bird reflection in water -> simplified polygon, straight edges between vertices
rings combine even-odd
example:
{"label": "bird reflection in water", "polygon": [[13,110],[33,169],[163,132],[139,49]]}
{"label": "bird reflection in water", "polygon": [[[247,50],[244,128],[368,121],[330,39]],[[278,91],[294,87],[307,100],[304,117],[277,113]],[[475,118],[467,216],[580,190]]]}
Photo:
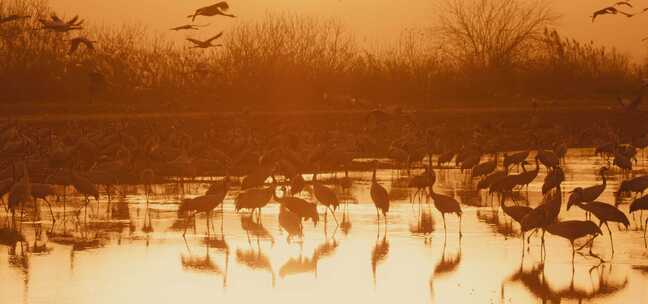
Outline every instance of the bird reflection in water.
{"label": "bird reflection in water", "polygon": [[508,222],[500,217],[498,211],[488,210],[477,210],[477,216],[478,220],[488,225],[494,233],[497,233],[502,235],[506,238],[519,236],[513,227],[512,222]]}
{"label": "bird reflection in water", "polygon": [[303,242],[303,231],[301,222],[302,218],[297,214],[291,211],[287,208],[282,205],[280,208],[280,211],[278,217],[279,224],[282,229],[287,232],[288,235],[286,240],[289,244],[295,237],[299,238],[299,242]]}
{"label": "bird reflection in water", "polygon": [[389,252],[390,246],[389,242],[387,238],[387,234],[386,232],[381,240],[377,235],[376,243],[372,250],[371,259],[372,278],[374,287],[376,286],[377,278],[377,266],[381,263],[385,261],[387,257]]}
{"label": "bird reflection in water", "polygon": [[251,237],[257,238],[257,242],[261,240],[270,240],[271,243],[274,244],[274,239],[271,233],[265,228],[261,222],[255,222],[253,215],[241,215],[240,220],[242,229],[246,231],[247,238],[249,243],[251,244]]}
{"label": "bird reflection in water", "polygon": [[459,201],[463,204],[469,206],[478,207],[483,207],[487,206],[485,201],[482,200],[481,192],[477,190],[473,190],[469,188],[464,188],[466,189],[456,190],[456,193],[459,198]]}
{"label": "bird reflection in water", "polygon": [[456,254],[452,256],[447,256],[446,253],[447,242],[447,238],[444,238],[444,241],[441,258],[439,262],[435,267],[430,277],[429,282],[429,287],[431,296],[434,296],[434,283],[435,279],[444,277],[456,272],[462,260],[462,246],[461,237],[459,240],[459,246],[458,250]]}
{"label": "bird reflection in water", "polygon": [[432,234],[435,230],[435,222],[432,216],[431,209],[431,205],[427,204],[426,206],[420,206],[418,210],[417,223],[410,225],[410,231],[413,235],[420,236],[424,237],[424,243],[427,244],[431,243],[431,238]]}
{"label": "bird reflection in water", "polygon": [[35,224],[34,227],[34,239],[33,244],[30,249],[29,251],[33,254],[44,255],[49,253],[52,249],[48,247],[47,240],[47,238],[43,238],[42,231],[42,225],[40,224]]}
{"label": "bird reflection in water", "polygon": [[260,244],[258,242],[256,251],[252,246],[247,250],[237,249],[236,254],[236,259],[237,263],[241,264],[248,267],[253,270],[258,271],[263,271],[267,272],[271,274],[272,284],[274,288],[276,281],[275,273],[271,264],[270,260],[261,250]]}
{"label": "bird reflection in water", "polygon": [[279,270],[279,275],[282,279],[287,276],[296,275],[304,273],[313,273],[317,277],[317,268],[320,261],[325,258],[330,257],[335,254],[335,252],[339,245],[340,244],[333,238],[329,239],[325,239],[324,243],[316,247],[311,257],[304,257],[300,251],[299,257],[293,257],[283,264]]}
{"label": "bird reflection in water", "polygon": [[[196,255],[192,253],[186,238],[185,241],[189,255],[181,254],[181,262],[183,269],[190,271],[194,271],[206,273],[212,273],[223,277],[223,287],[227,287],[227,282],[229,266],[229,246],[223,237],[218,238],[214,237],[207,237],[201,241],[205,248],[205,255]],[[216,249],[224,254],[224,263],[225,265],[224,270],[213,261],[210,254],[210,249]]]}
{"label": "bird reflection in water", "polygon": [[456,271],[457,271],[462,259],[461,240],[459,242],[459,246],[458,250],[455,255],[446,255],[447,242],[445,240],[442,251],[442,256],[440,262],[435,266],[434,273],[434,279],[443,276],[448,275]]}
{"label": "bird reflection in water", "polygon": [[[534,265],[529,269],[524,269],[524,260],[522,260],[519,270],[507,278],[502,284],[502,293],[508,283],[521,283],[531,294],[544,302],[559,303],[564,300],[577,300],[580,304],[583,300],[589,302],[607,297],[616,293],[626,288],[628,284],[627,275],[621,280],[615,281],[611,279],[612,275],[612,266],[602,263],[590,268],[589,273],[591,284],[591,288],[586,288],[579,286],[575,283],[575,269],[572,267],[571,280],[569,286],[561,288],[557,288],[550,283],[550,279],[546,277],[545,264],[541,262]],[[595,280],[593,276],[594,269],[597,273],[598,278]]]}

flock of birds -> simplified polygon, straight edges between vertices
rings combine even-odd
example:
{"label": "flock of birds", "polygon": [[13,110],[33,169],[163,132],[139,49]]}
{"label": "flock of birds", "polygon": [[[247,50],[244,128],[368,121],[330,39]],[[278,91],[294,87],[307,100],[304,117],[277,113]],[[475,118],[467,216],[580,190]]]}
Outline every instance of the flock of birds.
{"label": "flock of birds", "polygon": [[[84,21],[77,16],[67,21],[60,18],[55,14],[52,14],[49,19],[37,19],[41,24],[43,29],[59,33],[67,33],[76,30],[82,30]],[[622,6],[633,10],[634,6],[630,1],[621,1],[609,6],[595,11],[591,17],[593,23],[598,16],[607,15],[622,15],[630,18],[648,12],[648,7],[640,10],[634,13],[630,13],[620,9]],[[233,18],[237,16],[227,13],[230,8],[229,4],[225,1],[220,1],[215,4],[199,8],[193,13],[187,17],[194,22],[198,16],[210,17],[217,16],[223,16]],[[212,43],[223,35],[223,31],[208,39],[202,40],[191,38],[186,39],[194,45],[190,48],[197,48],[204,49],[223,46],[220,44]],[[80,36],[69,40],[70,46],[69,54],[75,53],[81,44],[85,45],[87,49],[94,50],[96,42],[84,36]],[[209,26],[209,24],[195,24],[191,23],[174,27],[170,29],[174,31],[197,30]],[[0,16],[0,25],[5,23],[23,20],[31,18],[31,16],[13,14],[4,17]]]}
{"label": "flock of birds", "polygon": [[648,7],[642,9],[634,13],[630,13],[619,8],[626,6],[627,9],[634,9],[633,4],[628,1],[618,1],[614,5],[608,6],[594,12],[592,16],[592,21],[593,23],[598,16],[607,15],[622,15],[628,18],[631,18],[644,13],[648,12]]}
{"label": "flock of birds", "polygon": [[[58,33],[67,33],[83,29],[84,20],[80,20],[78,15],[68,20],[63,20],[54,13],[48,18],[39,18],[38,21],[42,26],[37,30],[46,30]],[[226,13],[229,9],[229,4],[223,0],[213,5],[203,7],[198,9],[192,14],[188,16],[193,22],[199,16],[204,16],[209,17],[219,15],[234,18],[235,15]],[[79,36],[68,40],[70,44],[68,55],[76,52],[82,44],[89,50],[93,51],[97,42],[84,36]],[[221,37],[223,33],[222,32],[206,40],[200,40],[192,38],[186,38],[189,42],[193,43],[193,48],[201,48],[203,49],[221,46],[221,44],[212,44],[212,42]],[[0,26],[6,23],[28,20],[32,16],[13,14],[6,16],[0,16]],[[188,30],[196,30],[210,25],[185,24],[170,29],[175,31]]]}
{"label": "flock of birds", "polygon": [[[379,123],[372,133],[350,135],[333,131],[300,133],[286,122],[275,135],[264,135],[242,126],[260,123],[246,113],[240,114],[239,127],[224,133],[215,125],[203,126],[203,134],[190,135],[174,125],[149,123],[128,126],[128,122],[117,122],[108,127],[102,125],[91,129],[72,124],[58,133],[53,129],[25,126],[10,121],[0,128],[1,152],[9,162],[0,173],[0,198],[7,202],[5,208],[11,215],[13,228],[17,228],[16,217],[23,223],[25,214],[39,219],[38,200],[48,205],[51,219],[54,223],[59,219],[51,208],[51,197],[63,198],[63,222],[68,213],[65,196],[67,186],[72,186],[83,199],[80,208],[70,211],[78,223],[87,223],[87,212],[93,198],[98,204],[102,195],[107,196],[109,206],[118,185],[132,184],[143,185],[147,199],[152,192],[151,184],[194,182],[196,176],[224,176],[222,180],[212,182],[205,193],[196,197],[181,200],[178,209],[179,215],[195,221],[196,214],[206,214],[208,233],[212,214],[216,208],[222,208],[228,193],[235,193],[234,208],[236,212],[248,211],[261,222],[261,211],[274,201],[279,203],[278,223],[288,234],[288,239],[303,238],[303,221],[318,222],[320,216],[319,205],[324,208],[325,223],[329,214],[337,225],[342,225],[335,214],[343,202],[334,189],[319,178],[319,173],[345,171],[345,176],[334,181],[343,189],[350,189],[354,183],[347,172],[359,164],[353,160],[361,156],[362,147],[386,135],[379,131],[388,125],[374,121],[392,116],[392,122],[405,130],[416,127],[415,123],[396,120],[397,115],[374,111],[367,115],[367,130],[373,124]],[[440,142],[438,135],[449,131],[425,129],[404,131],[403,137],[394,139],[389,146],[387,154],[396,169],[409,171],[413,167],[424,168],[423,173],[411,176],[408,186],[414,190],[420,201],[429,199],[440,214],[446,229],[446,215],[456,215],[459,221],[459,234],[461,238],[462,204],[455,197],[436,192],[437,171],[459,169],[474,181],[476,190],[499,196],[502,211],[521,226],[523,243],[528,243],[533,234],[540,232],[543,246],[546,232],[569,240],[575,253],[575,240],[589,236],[590,252],[595,237],[602,234],[601,227],[607,227],[613,252],[614,246],[609,223],[618,223],[627,227],[630,223],[626,215],[618,208],[619,202],[609,203],[597,200],[608,187],[606,176],[611,169],[629,173],[640,152],[648,146],[648,133],[636,138],[630,143],[621,143],[613,128],[598,130],[609,138],[596,147],[595,153],[610,164],[600,169],[601,184],[571,189],[566,208],[578,207],[586,213],[586,220],[561,221],[559,216],[563,209],[564,158],[568,150],[568,142],[557,140],[550,150],[535,137],[522,152],[511,153],[500,150],[485,134],[505,134],[506,130],[478,125],[472,132],[473,141],[458,146]],[[375,207],[379,233],[382,220],[386,233],[391,202],[388,192],[376,176],[381,163],[375,160],[360,166],[373,171],[369,193]],[[513,193],[526,187],[538,178],[542,166],[547,172],[542,188],[543,200],[536,208],[518,204]],[[617,198],[629,193],[640,194],[648,187],[648,175],[625,179],[616,192]],[[648,209],[648,196],[635,198],[630,205],[630,213]],[[313,194],[314,202],[302,194],[307,190]],[[232,188],[240,182],[240,190]],[[375,152],[375,147],[364,150]],[[456,140],[460,136],[448,135]],[[593,215],[599,223],[591,221]],[[80,219],[83,210],[85,220]]]}

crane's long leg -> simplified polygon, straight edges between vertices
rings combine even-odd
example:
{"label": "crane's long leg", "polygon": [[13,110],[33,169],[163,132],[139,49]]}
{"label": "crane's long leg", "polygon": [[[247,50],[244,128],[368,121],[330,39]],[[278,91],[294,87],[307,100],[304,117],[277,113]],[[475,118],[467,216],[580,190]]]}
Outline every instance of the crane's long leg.
{"label": "crane's long leg", "polygon": [[56,219],[53,213],[53,212],[50,202],[46,199],[48,198],[43,198],[43,199],[48,206],[52,219],[52,222],[55,223],[56,221]]}
{"label": "crane's long leg", "polygon": [[442,217],[444,226],[444,234],[448,235],[447,234],[447,228],[446,224],[445,215],[446,214],[442,213]]}
{"label": "crane's long leg", "polygon": [[210,236],[211,231],[210,230],[210,216],[211,212],[207,212],[206,215],[206,220],[207,232],[207,236]]}
{"label": "crane's long leg", "polygon": [[611,230],[607,222],[604,222],[606,226],[609,233],[611,245],[612,254],[614,254],[614,248],[612,234]]}
{"label": "crane's long leg", "polygon": [[463,236],[463,233],[461,231],[461,224],[463,220],[462,219],[461,215],[459,215],[459,238],[460,240]]}
{"label": "crane's long leg", "polygon": [[328,208],[328,209],[331,213],[333,217],[336,224],[337,225],[339,226],[339,223],[332,208],[330,206],[326,208]]}
{"label": "crane's long leg", "polygon": [[575,252],[576,252],[574,244],[574,241],[572,240],[570,241],[572,248],[572,265],[574,264]]}
{"label": "crane's long leg", "polygon": [[645,221],[644,226],[644,232],[643,236],[645,244],[645,247],[648,248],[648,243],[646,243],[646,231],[648,228],[648,217]]}

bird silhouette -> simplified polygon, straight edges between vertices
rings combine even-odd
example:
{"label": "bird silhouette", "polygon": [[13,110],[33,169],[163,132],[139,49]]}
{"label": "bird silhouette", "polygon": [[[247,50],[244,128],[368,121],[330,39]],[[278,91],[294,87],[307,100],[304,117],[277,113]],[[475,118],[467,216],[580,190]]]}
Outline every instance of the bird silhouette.
{"label": "bird silhouette", "polygon": [[616,193],[615,191],[615,196],[620,197],[624,193],[629,192],[635,194],[643,194],[648,187],[648,175],[645,175],[622,181]]}
{"label": "bird silhouette", "polygon": [[411,203],[416,199],[417,195],[423,196],[422,195],[426,194],[427,189],[432,182],[432,180],[436,180],[436,176],[434,172],[428,168],[421,174],[416,175],[412,177],[408,184],[408,188],[415,188],[416,191],[411,198]]}
{"label": "bird silhouette", "polygon": [[[81,176],[73,170],[70,174],[71,179],[70,180],[72,185],[76,191],[80,194],[84,196],[85,203],[83,208],[85,209],[85,219],[87,222],[87,209],[90,203],[89,197],[93,197],[99,204],[99,192],[96,186],[86,177]],[[80,208],[77,212],[77,216],[80,212]]]}
{"label": "bird silhouette", "polygon": [[525,161],[528,157],[530,153],[529,151],[523,151],[515,153],[509,155],[506,153],[504,153],[504,157],[503,164],[505,170],[508,171],[509,167],[513,165],[515,165],[519,167],[523,161]]}
{"label": "bird silhouette", "polygon": [[[12,221],[15,227],[15,217],[16,209],[20,207],[21,213],[21,223],[23,218],[25,205],[33,200],[30,179],[26,163],[20,163],[23,170],[22,177],[13,184],[9,192],[8,199],[8,208],[12,214]],[[16,173],[15,172],[17,164],[13,164],[12,167],[14,172],[13,174],[15,180]]]}
{"label": "bird silhouette", "polygon": [[378,226],[380,223],[379,219],[380,217],[380,212],[382,212],[384,220],[386,226],[387,222],[386,217],[390,207],[390,202],[388,193],[386,189],[377,182],[376,172],[378,164],[377,161],[374,161],[373,165],[372,182],[371,180],[370,195],[372,200],[376,208],[377,220]]}
{"label": "bird silhouette", "polygon": [[[189,218],[195,219],[196,214],[201,213],[205,213],[207,217],[207,233],[210,234],[210,223],[212,211],[217,207],[221,206],[229,188],[229,179],[225,178],[220,186],[211,188],[206,195],[202,195],[191,199],[186,199],[182,201],[178,209],[178,213],[183,214],[189,213]],[[186,225],[183,234],[185,236],[188,225]]]}
{"label": "bird silhouette", "polygon": [[52,185],[40,183],[31,183],[31,192],[35,205],[39,199],[43,200],[47,205],[49,209],[51,217],[53,222],[57,222],[55,217],[50,203],[47,198],[47,197],[56,195],[57,193],[55,189]]}
{"label": "bird silhouette", "polygon": [[445,195],[439,194],[434,191],[434,184],[430,186],[430,195],[433,201],[435,207],[441,214],[443,219],[444,227],[444,233],[447,234],[447,228],[446,221],[445,217],[446,213],[455,213],[458,217],[460,222],[459,227],[459,236],[462,237],[461,222],[462,217],[462,213],[461,206],[457,200],[451,197]]}
{"label": "bird silhouette", "polygon": [[222,46],[222,44],[217,44],[215,45],[211,43],[223,35],[223,32],[220,32],[220,33],[208,39],[203,41],[192,38],[188,38],[186,39],[194,44],[195,45],[190,48],[201,48],[203,49]]}
{"label": "bird silhouette", "polygon": [[576,251],[574,243],[576,239],[591,235],[592,239],[590,242],[597,236],[603,234],[599,227],[594,223],[590,221],[581,221],[573,220],[571,221],[566,221],[558,222],[551,224],[546,227],[547,232],[554,235],[562,237],[570,241],[572,248],[572,263],[573,263]]}
{"label": "bird silhouette", "polygon": [[537,152],[536,159],[537,160],[541,163],[548,169],[552,169],[558,167],[560,164],[560,160],[558,156],[552,151],[545,150],[541,149],[540,148]]}
{"label": "bird silhouette", "polygon": [[602,184],[588,187],[585,188],[579,187],[574,188],[569,198],[567,205],[567,210],[569,210],[572,205],[577,203],[586,202],[584,203],[595,201],[604,191],[607,185],[607,179],[605,174],[608,170],[608,167],[603,167],[598,171],[602,179]]}
{"label": "bird silhouette", "polygon": [[[538,229],[542,229],[542,245],[541,250],[544,246],[544,238],[546,227],[556,222],[561,209],[562,201],[562,194],[560,186],[556,190],[549,193],[545,196],[541,204],[529,212],[523,217],[521,222],[520,222],[523,234],[531,230],[537,231]],[[532,234],[527,237],[527,243],[532,235]]]}
{"label": "bird silhouette", "polygon": [[225,13],[230,7],[226,1],[221,1],[213,5],[203,7],[198,9],[192,15],[186,16],[192,19],[194,22],[197,16],[213,16],[220,15],[235,18],[235,15]]}
{"label": "bird silhouette", "polygon": [[[531,208],[527,206],[508,206],[506,205],[506,201],[502,201],[501,204],[501,208],[505,214],[512,218],[512,219],[520,224],[525,216],[530,212],[532,211],[532,208]],[[522,236],[523,240],[524,240],[524,235]]]}
{"label": "bird silhouette", "polygon": [[493,153],[493,158],[492,160],[481,163],[472,168],[471,172],[471,176],[474,177],[486,176],[493,172],[496,169],[498,160],[497,159],[497,153]]}
{"label": "bird silhouette", "polygon": [[291,211],[283,205],[280,206],[280,211],[278,216],[278,220],[280,227],[288,233],[287,241],[289,244],[294,236],[298,237],[303,238],[303,231],[301,223],[302,219],[300,215]]}
{"label": "bird silhouette", "polygon": [[[639,211],[648,210],[648,194],[647,196],[643,196],[634,200],[630,205],[629,212],[632,213]],[[648,230],[648,217],[647,217],[644,223],[644,233],[643,235],[646,247],[648,248],[648,243],[646,243],[646,230]]]}
{"label": "bird silhouette", "polygon": [[634,16],[632,15],[634,14],[627,13],[617,9],[616,7],[612,6],[608,7],[606,7],[602,9],[595,11],[591,17],[592,17],[592,22],[594,22],[597,17],[601,15],[605,15],[607,14],[614,15],[621,14],[629,18]]}
{"label": "bird silhouette", "polygon": [[337,225],[338,223],[335,212],[338,207],[340,203],[334,191],[320,183],[317,179],[317,173],[314,173],[312,179],[314,194],[317,200],[328,209],[325,213],[325,222],[326,220],[326,214],[330,211]]}
{"label": "bird silhouette", "polygon": [[96,49],[95,48],[94,43],[96,43],[96,41],[89,40],[88,38],[84,37],[77,37],[70,40],[69,41],[71,45],[70,46],[70,50],[69,48],[68,54],[74,54],[78,49],[81,44],[83,44],[86,48],[87,49],[92,51]]}
{"label": "bird silhouette", "polygon": [[65,21],[59,18],[56,14],[52,14],[49,19],[39,19],[38,21],[43,25],[43,29],[50,30],[55,32],[64,33],[74,30],[79,30],[84,28],[80,25],[84,24],[84,20],[79,20],[79,16],[76,16],[69,20]]}
{"label": "bird silhouette", "polygon": [[549,170],[549,171],[545,177],[542,187],[542,193],[543,195],[547,193],[551,190],[556,188],[557,187],[563,182],[565,181],[565,174],[562,168],[561,167],[557,167],[552,170]]}
{"label": "bird silhouette", "polygon": [[630,223],[628,219],[624,213],[617,208],[609,204],[601,202],[595,201],[585,203],[581,202],[575,203],[579,207],[587,212],[589,212],[599,219],[599,229],[604,224],[605,224],[610,236],[610,238],[612,253],[614,253],[614,248],[611,230],[607,222],[615,222],[623,224],[627,229]]}
{"label": "bird silhouette", "polygon": [[528,191],[528,186],[537,176],[539,172],[539,162],[538,158],[536,158],[535,163],[536,163],[536,167],[535,169],[527,172],[525,166],[526,162],[524,160],[522,164],[523,172],[519,174],[518,175],[515,179],[515,181],[516,185],[522,187],[526,186]]}
{"label": "bird silhouette", "polygon": [[199,30],[200,28],[209,26],[209,24],[201,25],[189,24],[185,24],[187,25],[183,25],[171,28],[170,30],[176,31],[189,30]]}
{"label": "bird silhouette", "polygon": [[275,200],[283,207],[296,214],[301,218],[300,223],[301,226],[301,220],[311,220],[316,227],[319,220],[319,215],[317,211],[317,205],[313,203],[310,203],[303,199],[295,197],[288,197],[284,195],[283,197],[279,197],[275,196]]}
{"label": "bird silhouette", "polygon": [[260,221],[261,217],[261,209],[269,203],[273,197],[276,189],[276,184],[274,180],[272,185],[266,188],[256,188],[248,189],[240,193],[235,200],[235,211],[238,212],[243,209],[247,209],[252,210],[252,214],[256,209],[258,212],[257,217]]}

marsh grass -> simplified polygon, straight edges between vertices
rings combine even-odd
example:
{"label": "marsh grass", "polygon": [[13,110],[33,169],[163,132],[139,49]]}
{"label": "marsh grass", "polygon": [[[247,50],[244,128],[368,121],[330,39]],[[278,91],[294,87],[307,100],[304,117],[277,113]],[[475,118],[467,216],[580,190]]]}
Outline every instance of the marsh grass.
{"label": "marsh grass", "polygon": [[[6,104],[42,103],[44,109],[85,107],[99,111],[136,108],[142,110],[240,110],[243,106],[273,110],[300,109],[352,109],[394,104],[410,106],[470,106],[493,103],[526,106],[531,98],[556,99],[609,99],[634,90],[646,71],[646,65],[634,64],[627,56],[612,49],[563,37],[550,27],[553,17],[545,6],[524,7],[514,0],[447,2],[456,9],[442,12],[442,26],[431,29],[411,29],[403,31],[400,41],[388,47],[369,49],[360,45],[352,34],[337,21],[287,14],[270,14],[257,21],[237,24],[224,35],[222,49],[195,50],[150,32],[145,27],[131,25],[98,27],[87,21],[87,28],[78,33],[58,34],[39,29],[38,18],[47,18],[52,12],[45,0],[0,1],[0,15],[17,14],[31,15],[32,19],[0,25],[0,103]],[[501,34],[485,31],[481,39],[483,46],[471,49],[461,35],[461,28],[452,27],[461,18],[473,18],[477,27],[483,16],[470,11],[490,3],[508,7],[504,14],[492,17],[498,20],[520,14],[521,18],[530,14],[538,18],[522,41],[511,44],[518,36],[501,38]],[[81,50],[69,56],[67,40],[80,34],[97,41],[97,51]],[[99,88],[93,85],[89,73],[100,72],[105,80]],[[24,111],[38,111],[34,107],[24,106]],[[509,25],[503,25],[499,32],[506,32]]]}

